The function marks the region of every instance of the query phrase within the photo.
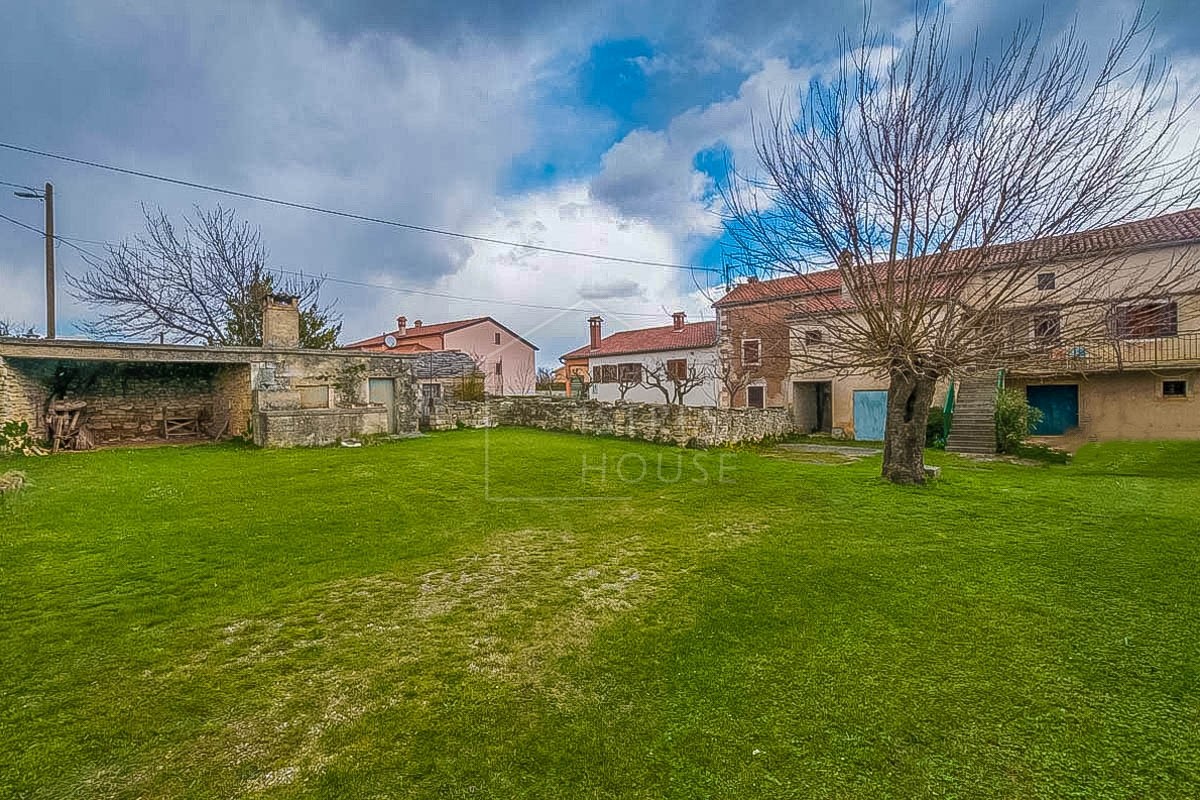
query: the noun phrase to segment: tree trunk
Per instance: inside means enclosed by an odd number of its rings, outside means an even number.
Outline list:
[[[887,404],[883,466],[883,476],[893,483],[902,484],[921,484],[925,482],[923,454],[927,421],[936,383],[935,379],[917,376],[907,372],[892,372]]]

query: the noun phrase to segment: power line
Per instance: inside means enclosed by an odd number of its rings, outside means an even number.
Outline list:
[[[506,301],[497,299],[468,297],[432,291],[364,282],[326,276],[321,276],[321,280],[374,289],[387,290],[464,301],[491,304],[493,303],[542,310],[567,311],[581,311],[585,310],[578,307],[570,307],[528,303],[517,301]],[[277,268],[272,268],[273,272],[301,277],[314,277],[312,274]],[[623,313],[622,316],[629,316],[650,317],[658,319],[662,318],[663,314],[637,313]]]
[[[555,254],[581,257],[617,263],[715,273],[721,273],[717,268],[644,260],[517,242],[393,220],[276,198],[164,176],[2,142],[0,147],[15,151],[166,183],[297,209],[448,237],[527,249]]]
[[[460,301],[521,307],[542,310],[565,311],[582,311],[577,307],[571,307],[529,303],[488,298],[471,297],[420,289],[365,282],[323,275],[313,272],[308,273],[280,268],[267,268],[272,272],[304,278],[308,277],[330,282],[366,288],[422,295]],[[102,260],[101,257],[75,244],[77,242],[113,247],[113,243],[105,241],[55,235],[55,239],[73,248],[84,256],[83,260],[90,266],[95,266],[94,261]],[[0,218],[43,236],[45,231],[1,214]],[[639,312],[628,312],[621,315],[661,319],[662,315]],[[131,247],[122,245],[128,249],[144,252],[150,252],[143,248]]]
[[[14,188],[23,189],[32,192],[36,192],[40,190],[34,188],[23,184],[19,184],[6,181],[0,180],[0,185],[2,185]]]

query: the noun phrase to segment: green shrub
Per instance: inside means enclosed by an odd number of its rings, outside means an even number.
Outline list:
[[[1028,405],[1023,390],[1003,389],[998,394],[995,415],[997,445],[1001,453],[1016,453],[1029,434],[1030,430],[1038,425],[1042,419],[1042,411]]]
[[[946,415],[941,407],[930,407],[925,434],[925,446],[929,448],[945,449],[945,431]]]

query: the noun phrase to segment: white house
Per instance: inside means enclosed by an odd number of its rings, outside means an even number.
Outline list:
[[[674,312],[672,325],[623,331],[602,336],[603,320],[599,317],[589,318],[589,344],[561,356],[571,374],[583,367],[590,383],[589,396],[597,400],[658,403],[677,402],[691,406],[716,406],[719,393],[719,365],[716,323],[712,321],[686,323],[684,312]]]

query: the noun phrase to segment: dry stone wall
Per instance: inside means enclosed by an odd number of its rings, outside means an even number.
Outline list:
[[[792,414],[786,409],[739,409],[679,406],[642,403],[616,403],[541,396],[493,397],[483,402],[446,401],[436,403],[425,424],[428,430],[447,430],[459,427],[472,428],[510,426],[574,432],[589,435],[606,435],[686,446],[710,447],[750,442],[787,435],[795,430]]]

